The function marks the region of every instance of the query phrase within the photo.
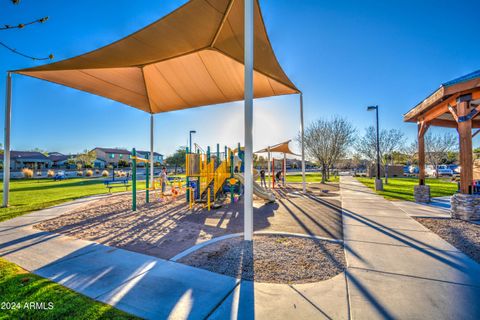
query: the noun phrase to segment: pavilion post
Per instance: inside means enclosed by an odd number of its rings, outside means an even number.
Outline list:
[[[153,189],[154,185],[154,117],[153,112],[150,116],[150,169],[150,185]]]
[[[303,93],[300,93],[300,120],[301,140],[301,157],[302,177],[302,187],[303,193],[306,193],[306,186],[305,165],[305,156],[304,135],[304,124],[303,103]]]
[[[428,128],[428,124],[421,120],[418,124],[418,136],[417,134],[418,142],[418,158],[419,174],[418,176],[419,180],[419,184],[414,187],[414,197],[416,202],[425,203],[429,203],[431,199],[430,194],[430,187],[425,184],[425,142],[424,136]]]
[[[424,137],[425,133],[422,128],[422,124],[418,123],[418,153],[419,179],[419,185],[424,185],[425,183],[425,141]]]
[[[12,101],[11,97],[12,95],[12,81],[11,72],[7,72],[6,87],[6,96],[5,111],[4,144],[4,150],[3,173],[3,207],[8,207],[9,203],[9,194],[10,172],[10,140],[11,118],[11,107]]]
[[[245,181],[244,198],[244,240],[251,241],[253,237],[253,70],[254,48],[254,0],[245,0],[244,7],[244,26],[245,30],[244,49],[244,99],[245,103],[244,107],[245,149],[244,159],[245,163],[244,168]]]
[[[472,194],[473,170],[472,138],[472,120],[465,118],[471,111],[469,98],[472,96],[468,95],[466,96],[461,96],[457,101],[457,112],[459,120],[458,123],[458,128],[460,152],[460,164],[461,168],[460,179],[460,192],[463,194]],[[460,119],[466,119],[461,121]]]

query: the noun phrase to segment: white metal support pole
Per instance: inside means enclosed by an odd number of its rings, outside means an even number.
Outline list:
[[[154,184],[154,116],[152,113],[150,116],[150,187],[153,188]]]
[[[4,147],[3,175],[3,207],[8,207],[9,203],[9,193],[10,171],[10,139],[11,117],[11,107],[12,83],[11,73],[7,71],[6,88],[5,118]]]
[[[251,241],[253,237],[253,69],[254,47],[254,0],[245,0],[244,15],[245,32],[244,47],[244,108],[245,152],[244,157],[245,163],[244,168],[245,172],[244,199],[244,240]]]
[[[303,93],[300,93],[300,120],[301,140],[301,152],[302,180],[302,185],[303,193],[306,193],[306,186],[305,165],[305,156],[304,135],[304,124],[303,103]]]
[[[270,189],[271,179],[271,163],[271,158],[270,147],[267,147],[268,154],[267,169],[267,174],[268,180],[267,189]]]
[[[283,185],[285,188],[286,184],[286,167],[287,163],[286,158],[286,153],[284,153],[283,166]]]

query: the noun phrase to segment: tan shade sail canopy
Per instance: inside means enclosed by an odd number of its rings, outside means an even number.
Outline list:
[[[290,140],[283,142],[273,146],[265,148],[255,152],[256,153],[262,153],[271,152],[271,153],[275,152],[294,155],[298,155],[291,151],[289,147],[289,143],[292,141]]]
[[[244,0],[192,0],[173,12],[141,30],[107,46],[79,56],[43,66],[18,70],[13,72],[46,80],[115,100],[153,114],[213,104],[242,100],[244,96]],[[254,59],[254,98],[298,93],[299,91],[286,75],[277,61],[267,35],[257,0],[254,5],[254,30],[255,34]]]

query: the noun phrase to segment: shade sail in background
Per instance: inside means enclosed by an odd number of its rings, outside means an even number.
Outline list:
[[[244,96],[244,0],[192,0],[166,16],[139,31],[111,44],[83,55],[46,65],[13,71],[17,73],[53,82],[115,100],[153,114],[213,104],[242,100]],[[267,35],[257,0],[254,5],[254,30],[255,34],[254,59],[254,98],[298,93],[299,91],[286,75],[277,61]]]
[[[294,155],[298,156],[298,154],[296,154],[290,150],[289,145],[289,143],[292,141],[290,140],[283,142],[276,145],[259,150],[254,153],[265,153],[269,152],[272,153],[276,152],[281,153]]]

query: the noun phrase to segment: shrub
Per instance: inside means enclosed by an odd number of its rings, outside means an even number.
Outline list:
[[[36,174],[36,176],[42,176],[42,172],[41,171],[37,171]]]
[[[21,170],[22,173],[24,178],[32,178],[33,176],[33,170],[26,168],[25,168]]]
[[[104,177],[108,177],[109,176],[109,172],[107,170],[103,170],[102,172],[102,176]]]
[[[95,174],[98,174],[96,175],[100,174],[100,170],[98,169],[96,169],[95,172]]]
[[[47,175],[47,177],[53,177],[55,174],[54,170],[48,170]]]
[[[90,170],[86,170],[85,175],[85,176],[90,177],[93,175],[93,171],[89,169]]]
[[[119,160],[118,162],[118,166],[121,167],[128,167],[129,165],[129,163],[125,160]]]
[[[83,171],[79,170],[78,172],[77,170],[77,176],[83,176]]]

